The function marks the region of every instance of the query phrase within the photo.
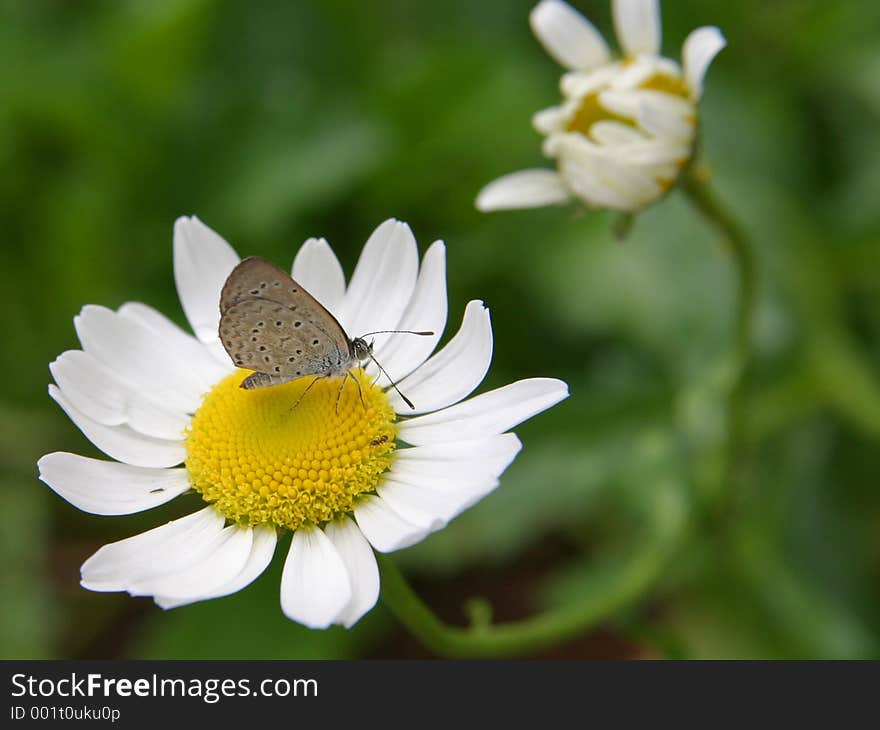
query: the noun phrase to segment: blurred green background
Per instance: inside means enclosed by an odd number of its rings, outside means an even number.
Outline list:
[[[196,213],[245,255],[258,254],[286,265],[306,236],[327,236],[349,274],[367,234],[389,215],[410,222],[423,250],[436,237],[448,242],[450,329],[455,330],[468,298],[483,298],[492,310],[497,349],[485,389],[527,376],[557,376],[570,382],[571,399],[516,429],[526,446],[496,492],[427,541],[397,555],[421,596],[447,621],[462,624],[474,596],[490,600],[497,620],[515,619],[632,586],[626,605],[565,645],[540,655],[552,657],[876,658],[880,653],[880,8],[874,0],[664,3],[664,53],[677,58],[685,35],[700,24],[719,24],[730,43],[709,71],[703,108],[703,160],[756,246],[761,278],[756,347],[746,410],[747,439],[735,512],[713,524],[700,515],[716,494],[723,442],[725,357],[734,295],[732,269],[719,240],[677,192],[639,217],[625,243],[611,238],[612,215],[558,209],[480,215],[472,205],[479,187],[503,173],[543,164],[530,115],[557,102],[558,69],[529,32],[527,1],[320,2],[172,0],[113,2],[2,1],[0,5],[0,201],[3,383],[0,410],[2,544],[0,654],[3,658],[273,658],[429,656],[380,605],[352,630],[308,631],[284,619],[277,601],[282,550],[264,576],[241,594],[164,613],[146,599],[88,592],[78,587],[78,566],[95,548],[193,510],[186,498],[142,516],[103,518],[80,513],[36,480],[35,460],[51,450],[97,453],[47,396],[48,362],[77,344],[71,319],[83,305],[144,301],[185,324],[172,282],[171,229],[177,215]],[[575,5],[611,36],[608,0],[580,0]]]

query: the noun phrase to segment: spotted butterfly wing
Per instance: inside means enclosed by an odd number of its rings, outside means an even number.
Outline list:
[[[258,257],[250,257],[240,262],[228,277],[221,293],[219,334],[222,344],[236,366],[257,371],[242,382],[242,387],[250,389],[283,383],[308,375],[329,375],[346,370],[353,363],[349,337],[335,318],[284,270]]]

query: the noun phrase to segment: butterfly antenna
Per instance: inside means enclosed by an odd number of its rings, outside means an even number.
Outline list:
[[[416,335],[423,336],[430,336],[434,334],[434,331],[421,331],[399,330],[384,330],[382,331],[378,331],[366,333],[360,336],[362,339],[376,334],[397,333],[403,333]]]
[[[371,353],[369,357],[377,366],[388,379],[391,385],[409,407],[413,410],[415,410],[415,406],[399,389],[395,382],[390,377],[387,372],[375,358]],[[420,334],[419,332],[414,334]]]

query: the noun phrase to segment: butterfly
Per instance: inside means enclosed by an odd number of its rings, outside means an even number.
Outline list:
[[[370,359],[387,375],[372,353],[373,345],[364,339],[374,334],[403,332],[418,335],[432,335],[433,332],[386,330],[368,333],[351,339],[336,318],[301,285],[282,269],[259,257],[248,257],[240,262],[228,276],[221,292],[219,334],[223,346],[236,366],[256,371],[243,380],[241,387],[249,390],[277,385],[311,375],[316,376],[303,394],[320,378],[344,376],[341,392],[352,368]],[[416,407],[390,382],[411,409]]]

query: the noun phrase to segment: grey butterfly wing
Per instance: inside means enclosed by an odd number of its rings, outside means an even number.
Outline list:
[[[312,374],[328,373],[340,368],[349,360],[346,351],[334,344],[333,340],[315,324],[308,321],[301,312],[291,312],[285,305],[269,300],[253,299],[239,302],[228,309],[220,320],[220,338],[235,365],[282,378],[281,382]]]
[[[272,263],[259,257],[249,257],[242,260],[228,276],[221,292],[220,303],[221,317],[229,307],[241,301],[257,298],[269,299],[285,305],[304,306],[312,312],[322,313],[337,328],[339,337],[348,340],[344,330],[332,315],[284,270]]]
[[[301,286],[280,268],[262,259],[252,257],[241,262],[228,277],[221,294],[220,305],[221,314],[219,332],[221,341],[235,365],[262,373],[267,377],[250,376],[242,386],[252,388],[277,384],[312,374],[329,374],[346,369],[351,363],[350,347],[347,335],[334,317]]]

